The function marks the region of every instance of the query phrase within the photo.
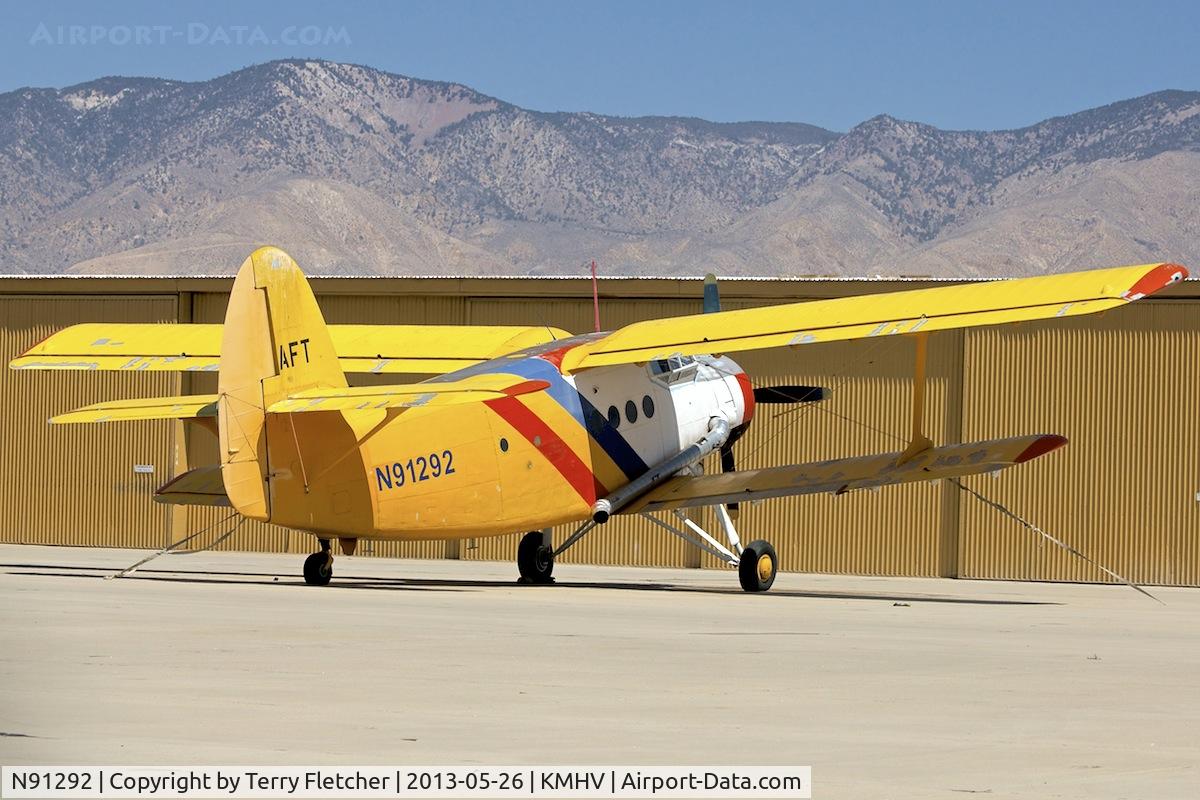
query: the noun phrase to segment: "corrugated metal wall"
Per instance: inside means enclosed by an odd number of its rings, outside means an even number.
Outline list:
[[[967,478],[971,487],[1016,511],[1131,580],[1160,584],[1200,585],[1200,304],[1185,302],[1142,303],[1097,317],[1078,318],[1059,324],[1041,323],[966,331],[963,436],[980,439],[1015,432],[1061,433],[1072,441],[1065,450],[994,478]],[[1087,581],[1105,581],[1103,574],[977,502],[962,499],[960,573],[965,577]]]
[[[927,432],[936,442],[949,442],[1035,432],[1063,433],[1074,440],[1067,449],[996,478],[974,477],[968,483],[1129,577],[1151,583],[1200,585],[1200,421],[1194,402],[1200,383],[1200,299],[1146,302],[1102,317],[935,334],[930,338]],[[155,547],[224,516],[205,509],[164,509],[148,500],[172,464],[215,462],[216,439],[201,429],[168,423],[48,428],[43,419],[52,413],[109,397],[215,391],[215,375],[16,373],[3,371],[0,395],[8,411],[0,430],[6,453],[21,452],[25,460],[4,459],[2,540]],[[743,508],[739,526],[744,539],[767,538],[776,544],[786,571],[1101,581],[1104,577],[948,484],[926,484],[845,495],[793,498]],[[832,388],[830,401],[802,407],[760,407],[754,425],[736,448],[740,468],[901,449],[909,433],[913,342],[905,339],[880,339],[739,355],[756,384],[809,383]],[[543,324],[581,332],[593,327],[589,299],[473,295],[465,282],[456,294],[319,294],[319,301],[329,322],[457,324]],[[0,297],[4,322],[0,342],[5,360],[55,329],[84,320],[221,322],[227,298],[220,290],[164,296]],[[609,564],[715,566],[715,562],[643,520],[618,517],[571,549],[564,561]],[[477,541],[412,543],[361,542],[360,555],[512,560],[519,534]],[[629,283],[640,298],[603,300],[602,324],[609,329],[640,319],[697,312],[697,299],[647,296],[642,284]],[[248,522],[224,548],[304,553],[314,549],[310,535]],[[780,284],[774,302],[791,301],[800,291],[828,295],[839,286]],[[489,287],[494,294],[513,294],[519,282],[505,281]],[[155,464],[154,476],[134,475],[133,463]],[[773,301],[726,299],[727,309]],[[388,378],[354,376],[357,383]],[[713,522],[706,510],[697,521]]]
[[[0,542],[143,547],[162,547],[168,534],[168,509],[150,500],[155,489],[173,474],[172,423],[163,420],[130,427],[95,425],[46,425],[49,416],[88,404],[122,397],[176,394],[179,377],[170,373],[129,374],[37,371],[15,372],[7,369],[7,361],[60,328],[79,322],[168,322],[176,319],[176,297],[49,297],[0,295],[0,345],[5,367],[0,373]]]

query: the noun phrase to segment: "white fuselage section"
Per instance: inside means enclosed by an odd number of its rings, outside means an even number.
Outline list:
[[[753,399],[743,370],[729,358],[701,356],[668,359],[641,365],[625,365],[594,369],[569,377],[582,397],[592,404],[615,430],[637,453],[647,466],[667,460],[707,434],[713,417],[721,417],[734,429],[748,422],[753,410]]]

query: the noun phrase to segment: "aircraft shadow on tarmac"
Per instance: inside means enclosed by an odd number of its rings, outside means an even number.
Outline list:
[[[739,587],[710,587],[654,582],[561,581],[547,586],[523,586],[515,580],[463,580],[418,578],[389,578],[358,576],[340,576],[320,590],[432,591],[453,592],[519,588],[549,590],[594,589],[604,590],[678,592],[684,593],[745,595]],[[847,592],[794,589],[774,589],[757,597],[795,598],[1007,606],[1062,605],[1053,601],[974,598],[924,594]],[[147,568],[120,579],[200,584],[256,585],[311,589],[296,576],[254,572],[153,570]],[[41,564],[0,564],[11,575],[104,579],[115,571],[110,568]]]

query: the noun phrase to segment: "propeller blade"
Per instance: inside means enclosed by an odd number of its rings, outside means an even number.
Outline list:
[[[791,385],[779,385],[781,386],[763,387],[755,388],[753,393],[756,404],[775,404],[816,402],[826,399],[829,394],[828,390],[822,387]]]
[[[727,442],[721,449],[720,454],[722,472],[732,472],[736,470],[734,453],[731,444]]]

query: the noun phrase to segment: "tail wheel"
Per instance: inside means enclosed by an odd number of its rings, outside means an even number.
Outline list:
[[[553,549],[545,543],[543,533],[538,531],[528,533],[523,536],[518,546],[517,561],[520,574],[524,582],[538,584],[545,584],[553,582],[552,574],[554,563]]]
[[[304,562],[303,573],[305,582],[310,585],[326,585],[330,583],[332,576],[332,559],[328,551],[322,551],[309,555]]]
[[[756,540],[749,543],[741,555],[738,568],[741,587],[748,592],[765,592],[773,585],[778,569],[778,557],[774,547],[766,540]]]

